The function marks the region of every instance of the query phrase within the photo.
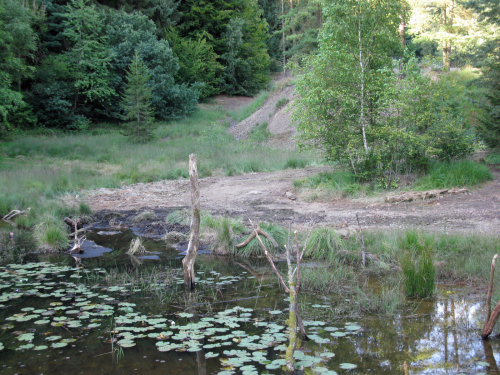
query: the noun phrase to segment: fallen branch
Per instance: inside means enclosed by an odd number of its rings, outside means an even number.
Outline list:
[[[78,238],[78,236],[77,223],[75,222],[74,242],[73,248],[65,252],[67,254],[79,253],[83,253],[84,251],[82,247],[82,246],[86,239],[86,237],[84,236],[80,238]]]
[[[9,221],[16,216],[24,214],[29,213],[31,209],[29,206],[27,209],[22,211],[18,210],[13,210],[6,215],[2,217],[2,220],[11,222]]]
[[[276,240],[271,236],[263,230],[259,228],[258,228],[253,231],[245,241],[239,244],[235,245],[236,248],[239,248],[247,246],[256,236],[256,233],[262,235],[268,239],[273,245],[276,249],[279,246]]]
[[[389,203],[394,203],[418,200],[422,199],[423,200],[433,198],[439,198],[443,195],[447,194],[456,195],[454,194],[468,193],[468,189],[462,188],[463,189],[456,188],[451,189],[432,190],[421,192],[407,192],[395,195],[387,196],[385,201]]]

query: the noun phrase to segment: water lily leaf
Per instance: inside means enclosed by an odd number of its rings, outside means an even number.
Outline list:
[[[30,349],[34,347],[34,344],[28,343],[29,344],[22,345],[21,344],[17,350]]]
[[[344,328],[347,330],[352,331],[356,331],[361,329],[361,327],[357,325],[349,325]]]
[[[336,331],[339,329],[335,327],[325,327],[324,330],[327,331],[334,332],[332,331]]]
[[[49,336],[44,339],[47,341],[56,341],[62,338],[60,337],[62,336]]]
[[[39,346],[35,346],[33,349],[33,350],[37,350],[37,351],[41,350],[45,350],[49,348],[48,347],[47,345],[37,345]]]
[[[281,314],[283,312],[280,310],[275,310],[268,312],[273,315]]]
[[[332,358],[336,355],[334,353],[330,352],[323,352],[325,353],[321,353],[320,356],[320,357],[327,358]]]
[[[65,342],[57,342],[59,343],[54,343],[50,346],[53,348],[60,348],[65,347],[69,344]]]
[[[333,332],[332,331],[331,336],[338,337],[342,337],[346,336],[346,333],[344,332]]]
[[[70,338],[68,339],[64,339],[60,341],[66,343],[71,343],[76,341],[76,339],[74,338]]]
[[[490,364],[488,362],[480,361],[476,363],[477,365],[482,366],[488,366],[489,368]]]
[[[29,341],[33,340],[34,336],[34,334],[32,333],[25,333],[18,336],[18,340],[23,341]]]
[[[346,370],[354,369],[358,366],[350,363],[341,363],[339,367],[343,369],[348,369]]]
[[[212,352],[208,352],[205,354],[205,358],[214,358],[220,355],[217,353]]]

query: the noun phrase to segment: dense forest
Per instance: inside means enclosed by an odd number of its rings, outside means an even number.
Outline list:
[[[270,73],[280,71],[286,66],[292,68],[320,69],[332,48],[359,44],[366,38],[367,61],[343,61],[344,66],[360,64],[365,81],[364,91],[371,96],[363,99],[362,121],[373,122],[374,104],[380,100],[392,100],[406,90],[398,85],[399,92],[381,89],[379,77],[396,63],[402,72],[413,63],[446,70],[466,65],[482,69],[475,83],[480,89],[482,97],[466,98],[475,102],[481,114],[474,117],[475,128],[489,145],[496,146],[500,138],[500,104],[499,13],[497,0],[482,0],[467,2],[453,0],[411,1],[387,0],[346,2],[343,6],[331,1],[299,0],[137,0],[130,2],[119,0],[36,0],[32,1],[0,0],[0,140],[13,131],[40,127],[79,131],[99,122],[119,122],[131,118],[134,109],[126,105],[132,64],[141,64],[140,75],[135,82],[147,88],[148,94],[141,99],[149,116],[161,120],[181,117],[195,110],[198,103],[218,94],[251,96],[268,85]],[[429,88],[415,80],[409,84],[427,92]],[[438,111],[445,111],[458,105],[447,101]],[[342,74],[337,65],[328,69],[328,73]],[[452,120],[461,121],[462,112]],[[408,96],[406,104],[416,99]],[[326,73],[316,72],[316,78]],[[374,20],[384,20],[382,25]],[[309,79],[307,87],[314,83]]]

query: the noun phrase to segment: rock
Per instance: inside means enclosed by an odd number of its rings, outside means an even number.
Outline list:
[[[289,198],[291,200],[296,200],[296,196],[290,192],[288,190],[285,194],[285,197]]]

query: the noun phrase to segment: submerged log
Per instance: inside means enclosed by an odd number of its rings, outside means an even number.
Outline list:
[[[191,214],[190,237],[186,255],[182,261],[184,273],[184,284],[190,289],[194,289],[195,287],[194,263],[198,252],[199,244],[200,220],[200,211],[199,188],[197,165],[197,159],[195,154],[189,154],[189,169],[191,192],[191,201],[192,205],[191,210]]]

